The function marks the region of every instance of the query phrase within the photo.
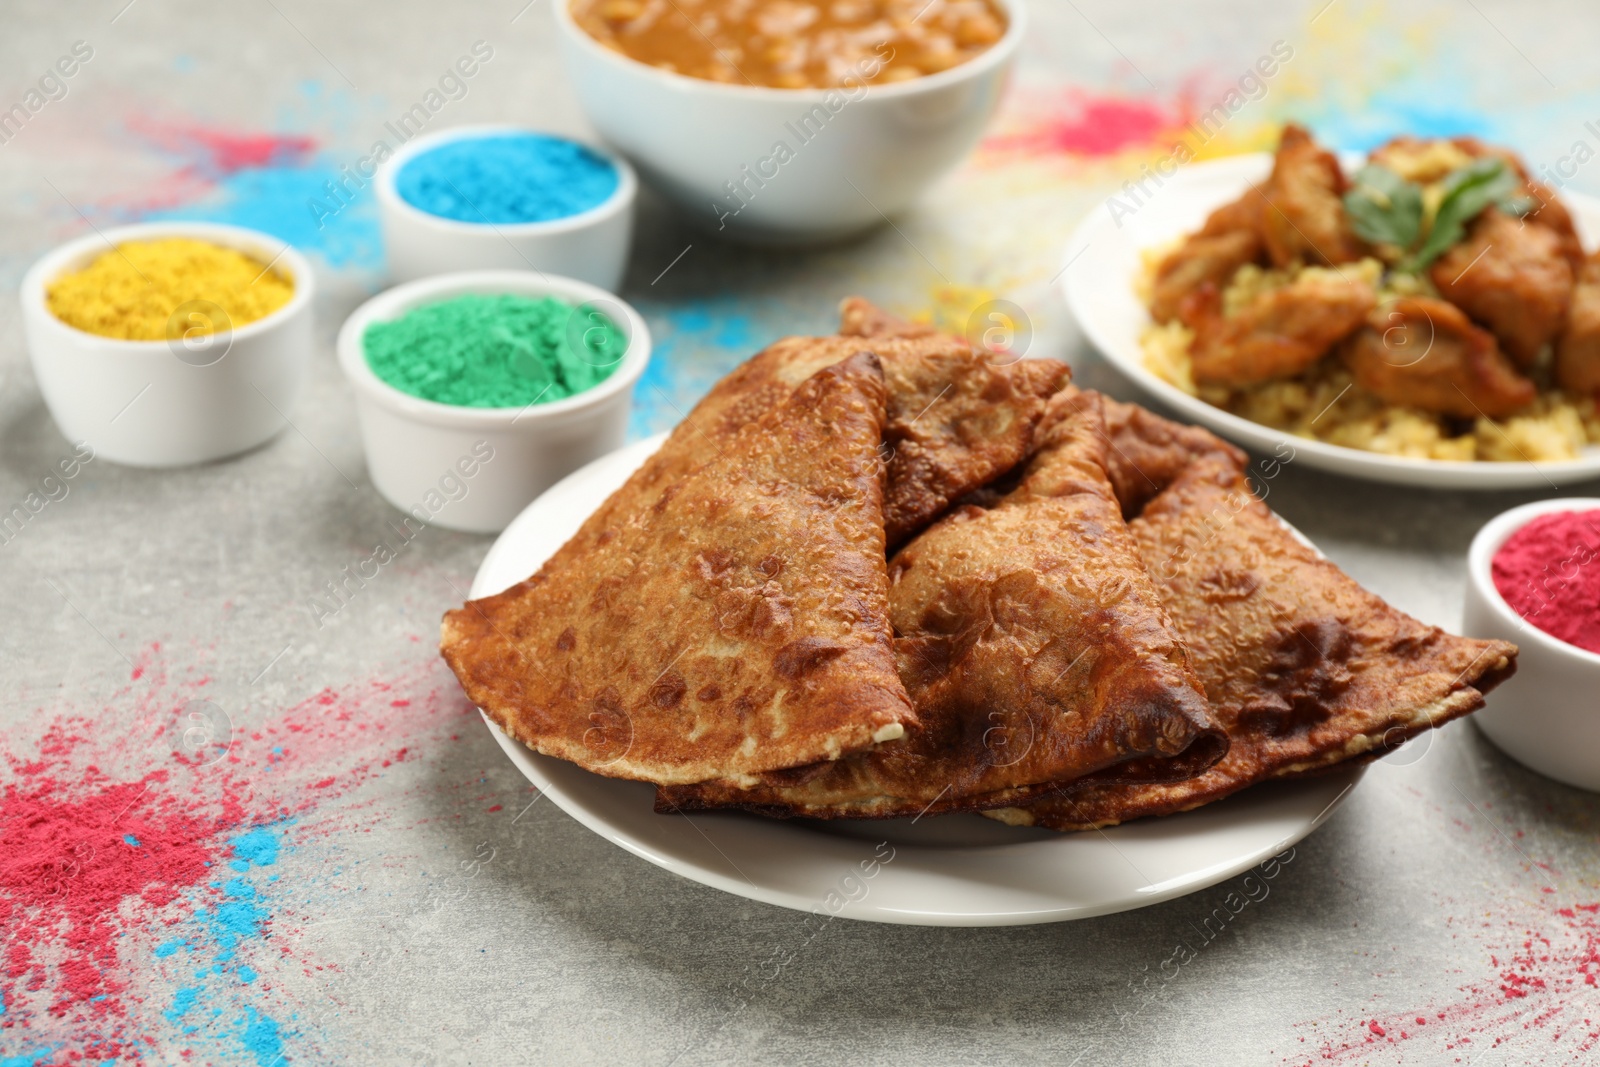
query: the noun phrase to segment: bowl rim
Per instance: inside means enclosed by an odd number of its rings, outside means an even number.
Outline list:
[[[639,179],[630,163],[614,150],[595,142],[518,123],[469,123],[416,134],[378,166],[372,181],[381,210],[389,210],[445,234],[472,234],[496,233],[509,237],[530,237],[564,234],[601,224],[630,209],[636,199]],[[404,200],[395,185],[400,170],[414,158],[430,150],[459,141],[479,139],[505,134],[530,134],[576,144],[606,159],[618,174],[618,185],[605,200],[579,213],[548,220],[512,223],[462,221],[432,214]]]
[[[840,87],[786,89],[778,87],[718,82],[660,69],[608,48],[577,24],[570,10],[573,0],[556,0],[553,4],[558,29],[592,58],[598,59],[615,69],[642,72],[663,87],[682,92],[700,91],[754,100],[821,103],[828,92],[840,92]],[[991,46],[968,60],[942,71],[901,82],[874,85],[867,82],[868,96],[894,98],[918,95],[981,76],[1011,60],[1019,46],[1028,22],[1024,0],[992,0],[1007,15],[1007,31]]]
[[[181,236],[202,240],[260,258],[259,249],[282,246],[268,262],[268,268],[281,262],[289,271],[294,290],[285,304],[266,315],[226,332],[234,344],[278,328],[310,307],[316,285],[310,261],[289,242],[257,229],[207,221],[161,220],[97,229],[64,242],[38,258],[26,271],[18,289],[24,312],[62,336],[97,345],[125,356],[133,354],[159,355],[170,350],[168,339],[142,340],[109,337],[79,328],[57,317],[47,303],[48,284],[57,278],[92,261],[91,253],[103,254],[126,242]]]
[[[511,428],[513,424],[564,421],[584,415],[634,386],[650,361],[652,344],[647,325],[636,309],[613,293],[577,279],[529,270],[503,270],[452,271],[396,285],[368,299],[348,316],[339,330],[335,345],[338,365],[361,399],[369,400],[407,419],[432,426],[494,430]],[[616,369],[604,380],[581,393],[545,404],[475,408],[437,402],[407,394],[379,378],[366,361],[363,338],[366,327],[375,321],[388,320],[419,306],[466,294],[502,294],[558,297],[574,304],[607,301],[620,308],[629,343]]]
[[[1478,594],[1498,620],[1518,633],[1519,642],[1525,638],[1546,651],[1600,669],[1600,654],[1578,647],[1548,633],[1520,615],[1508,604],[1494,583],[1491,569],[1493,558],[1513,534],[1543,515],[1560,512],[1600,511],[1600,497],[1566,497],[1536,501],[1509,509],[1488,522],[1474,535],[1468,554],[1469,579]]]

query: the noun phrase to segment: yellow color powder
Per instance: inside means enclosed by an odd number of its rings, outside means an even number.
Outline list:
[[[204,309],[186,314],[173,331],[179,334],[208,334],[261,319],[286,304],[293,294],[293,283],[258,260],[230,248],[185,237],[123,243],[79,271],[62,276],[48,287],[49,310],[69,325],[100,336],[133,340],[166,340],[169,336],[169,321],[180,306],[192,301],[204,301],[221,308],[227,321],[218,321]]]

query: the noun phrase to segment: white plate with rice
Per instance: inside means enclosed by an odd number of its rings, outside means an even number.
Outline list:
[[[1351,417],[1337,430],[1356,440],[1366,435],[1374,445],[1421,454],[1402,455],[1339,444],[1258,422],[1213,405],[1158,373],[1160,340],[1139,289],[1152,250],[1163,251],[1201,226],[1209,213],[1268,177],[1273,157],[1266,152],[1185,165],[1169,178],[1146,180],[1144,196],[1119,195],[1091,213],[1071,236],[1060,281],[1067,301],[1090,341],[1121,371],[1175,411],[1248,448],[1280,456],[1290,455],[1312,467],[1372,481],[1450,489],[1564,488],[1569,484],[1600,476],[1600,444],[1577,442],[1600,435],[1600,418],[1589,404],[1580,410],[1564,403],[1527,417],[1514,417],[1476,428],[1480,449],[1527,457],[1512,460],[1427,458],[1426,452],[1447,452],[1464,446],[1465,438],[1430,440],[1432,420],[1401,417],[1389,410],[1380,426]],[[1600,199],[1562,192],[1587,249],[1600,240]],[[1321,396],[1308,396],[1313,423],[1327,418]],[[1360,165],[1360,156],[1341,158],[1347,172]],[[1565,442],[1574,458],[1543,458],[1558,453]],[[1156,356],[1147,354],[1147,334]]]

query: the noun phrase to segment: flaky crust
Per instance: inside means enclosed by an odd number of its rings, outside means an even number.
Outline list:
[[[1215,714],[1231,738],[1229,753],[1210,770],[1188,781],[1133,786],[1084,782],[1021,807],[989,814],[1011,824],[1075,830],[1111,825],[1135,818],[1190,810],[1267,779],[1298,776],[1391,748],[1423,731],[1480,708],[1484,693],[1514,672],[1516,647],[1507,643],[1459,638],[1413,619],[1377,598],[1298,540],[1250,491],[1240,466],[1218,449],[1199,456],[1130,523],[1143,561],[1193,658]]]
[[[880,447],[886,391],[878,357],[863,352],[819,372],[747,431],[722,438],[715,456],[610,525],[566,544],[528,581],[446,614],[440,648],[471,699],[511,735],[531,747],[605,775],[674,783],[743,775],[836,758],[897,734],[916,718],[896,672],[888,617]]]
[[[1108,437],[1107,468],[1116,496],[1122,506],[1124,516],[1130,519],[1140,513],[1148,502],[1168,486],[1201,455],[1216,455],[1230,460],[1240,467],[1248,466],[1248,458],[1245,452],[1202,428],[1165,419],[1138,405],[1102,398]],[[1068,390],[1051,405],[1069,403],[1077,391]]]
[[[885,523],[889,547],[897,546],[942,514],[955,499],[1018,465],[1033,450],[1035,426],[1043,414],[1046,399],[1060,388],[1070,373],[1065,363],[1053,360],[1006,361],[1004,357],[976,350],[960,338],[918,331],[912,336],[882,335],[871,337],[792,337],[779,340],[720,380],[619,492],[575,536],[585,540],[639,506],[640,502],[717,454],[721,442],[777,407],[810,375],[865,348],[881,357],[888,393],[883,453],[887,468]]]
[[[938,333],[936,328],[928,324],[914,323],[891,314],[859,296],[850,296],[841,301],[839,309],[840,323],[839,335],[850,337],[928,337]]]
[[[1105,432],[1098,396],[1088,395],[1059,417],[1019,485],[991,509],[963,506],[913,541],[891,563],[891,605],[900,670],[921,721],[905,738],[825,766],[766,776],[753,789],[725,781],[659,791],[658,810],[738,806],[770,814],[833,818],[932,814],[1014,802],[1041,787],[1113,767],[1120,778],[1166,778],[1198,773],[1221,756],[1225,742],[1141,563],[1104,470]]]

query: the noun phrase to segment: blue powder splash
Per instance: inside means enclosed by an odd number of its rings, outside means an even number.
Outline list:
[[[240,1040],[245,1049],[251,1053],[260,1067],[270,1067],[281,1058],[283,1050],[283,1044],[278,1023],[273,1019],[260,1015],[253,1009],[247,1008]]]
[[[0,1067],[35,1067],[51,1058],[55,1050],[55,1046],[48,1046],[26,1053],[0,1058]]]
[[[652,359],[636,387],[628,434],[634,440],[675,427],[716,381],[781,334],[762,330],[732,299],[685,306],[641,300],[640,309],[650,329],[653,343]]]
[[[193,1007],[199,996],[200,990],[192,985],[178,988],[175,994],[172,1007],[164,1013],[166,1018],[172,1021],[177,1021]]]
[[[252,862],[260,867],[274,865],[278,858],[279,848],[277,836],[267,828],[257,828],[236,837],[231,842],[232,850],[235,858],[231,865],[236,871],[248,871]]]
[[[472,223],[515,224],[560,219],[595,208],[612,196],[619,186],[619,173],[607,159],[579,143],[537,134],[514,134],[463,138],[423,152],[406,162],[396,177],[396,189],[403,200],[422,211],[448,219]]]
[[[329,201],[329,187],[346,179],[333,160],[324,152],[303,160],[277,165],[245,168],[218,178],[211,194],[199,201],[176,208],[153,211],[140,215],[143,220],[190,220],[218,222],[261,230],[285,241],[304,253],[316,255],[333,267],[375,271],[383,266],[383,249],[375,202],[369,187],[354,192],[338,211],[319,214],[307,205]]]
[[[232,878],[209,883],[209,889],[220,891],[220,899],[197,901],[189,919],[173,937],[154,948],[155,959],[169,961],[167,973],[180,980],[174,986],[170,1005],[164,1015],[190,1047],[211,1046],[204,1060],[254,1060],[261,1067],[282,1063],[288,1033],[278,1021],[244,998],[258,991],[259,972],[246,961],[269,933],[270,903],[251,873],[274,864],[291,848],[283,840],[284,823],[252,828],[230,839]]]

